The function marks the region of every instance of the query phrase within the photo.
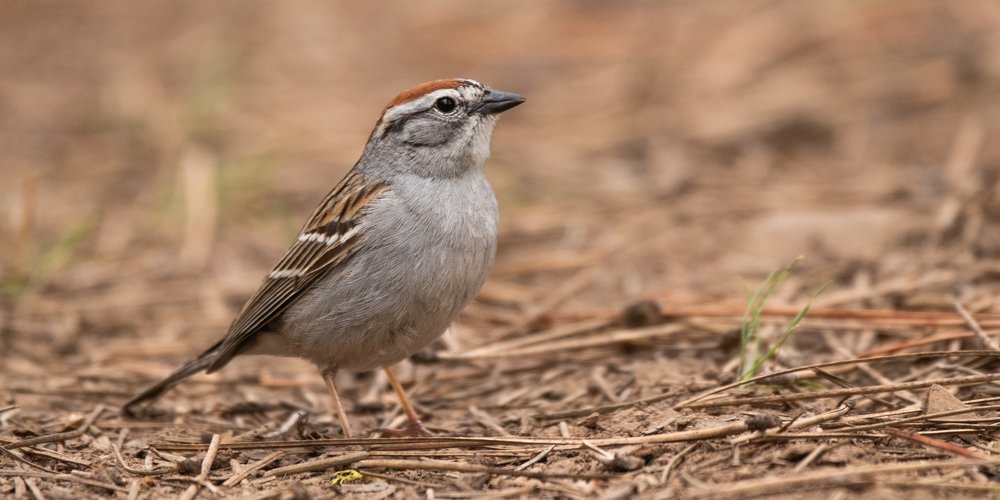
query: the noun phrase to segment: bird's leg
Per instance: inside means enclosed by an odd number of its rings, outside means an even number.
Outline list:
[[[333,406],[338,418],[345,437],[352,438],[352,433],[348,418],[344,410],[339,397],[335,381],[336,369],[322,369],[321,373],[332,399]]]
[[[399,400],[403,410],[407,417],[408,421],[407,429],[405,431],[387,432],[387,434],[400,434],[412,437],[421,436],[428,436],[432,435],[430,431],[426,429],[420,420],[409,401],[403,388],[397,378],[389,367],[384,367],[384,371]]]

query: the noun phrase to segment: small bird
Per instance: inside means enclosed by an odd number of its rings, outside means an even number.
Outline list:
[[[499,114],[526,101],[521,95],[492,89],[470,79],[445,79],[428,82],[405,91],[391,100],[378,120],[357,163],[319,205],[302,228],[296,240],[236,316],[226,335],[197,357],[127,402],[122,410],[134,417],[137,404],[156,399],[171,387],[197,373],[218,371],[237,355],[254,354],[304,358],[316,364],[328,388],[345,437],[352,432],[335,385],[337,370],[365,371],[383,367],[408,419],[407,435],[428,435],[389,366],[410,356],[440,336],[482,286],[495,258],[498,220],[498,202],[482,170],[489,154],[492,133]]]

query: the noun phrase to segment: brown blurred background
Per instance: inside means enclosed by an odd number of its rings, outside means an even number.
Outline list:
[[[1000,96],[1000,2],[907,1],[541,2],[509,2],[4,2],[0,8],[0,229],[6,348],[11,374],[43,373],[50,357],[35,347],[40,338],[53,345],[68,372],[99,368],[106,357],[139,363],[162,355],[150,378],[222,334],[235,311],[283,251],[312,207],[355,161],[383,104],[402,89],[433,78],[462,76],[525,95],[528,103],[505,116],[495,135],[489,171],[501,201],[503,241],[493,278],[467,320],[463,344],[476,345],[475,331],[518,316],[560,292],[568,307],[624,304],[639,297],[740,297],[740,286],[803,254],[802,289],[830,280],[922,275],[936,268],[993,260],[1000,249],[996,224],[1000,147],[996,139]]]

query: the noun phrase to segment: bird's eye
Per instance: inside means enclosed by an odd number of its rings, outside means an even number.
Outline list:
[[[439,111],[446,114],[453,112],[456,109],[457,105],[456,101],[452,98],[448,97],[441,97],[435,101],[434,107]]]

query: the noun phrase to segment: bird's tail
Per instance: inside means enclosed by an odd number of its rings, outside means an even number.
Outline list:
[[[129,416],[138,416],[137,407],[140,403],[154,401],[173,386],[198,373],[206,370],[217,360],[219,343],[214,345],[194,360],[190,361],[174,371],[164,379],[141,392],[130,400],[122,407],[122,411]]]

